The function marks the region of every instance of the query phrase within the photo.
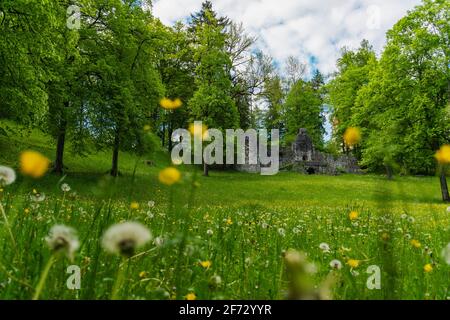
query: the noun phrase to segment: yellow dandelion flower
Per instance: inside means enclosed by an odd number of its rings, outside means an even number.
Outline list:
[[[173,107],[176,109],[176,108],[180,108],[183,104],[181,100],[181,99],[178,98],[176,99],[172,102]]]
[[[160,106],[165,109],[170,110],[176,109],[181,107],[182,105],[182,101],[179,99],[172,100],[168,98],[164,98],[160,100]]]
[[[139,273],[139,276],[141,279],[146,277],[147,276],[147,272],[145,271],[143,271]]]
[[[208,260],[206,261],[201,261],[200,264],[203,268],[208,269],[212,266],[212,262]]]
[[[30,212],[30,209],[26,208],[25,210],[24,208],[24,213],[27,214],[31,213]]]
[[[354,127],[350,127],[346,129],[346,130],[343,137],[345,144],[350,147],[357,145],[361,140],[361,133],[359,128]]]
[[[205,125],[198,122],[193,123],[195,124],[190,124],[189,129],[189,131],[194,138],[199,137],[203,140],[204,140],[208,139],[209,135],[208,134],[208,127]]]
[[[159,175],[159,181],[164,184],[170,186],[176,183],[181,179],[181,175],[180,171],[175,168],[171,167],[168,167],[160,172]]]
[[[410,242],[411,245],[416,248],[420,248],[421,246],[421,244],[418,240],[412,239]]]
[[[39,178],[46,174],[50,164],[50,160],[41,154],[37,152],[33,151],[26,151],[21,154],[20,160],[21,172],[25,175],[30,176],[34,178]]]
[[[444,145],[436,152],[435,157],[440,164],[450,164],[450,145]]]
[[[347,266],[348,265],[352,268],[357,268],[359,266],[360,262],[359,260],[351,259],[350,258],[347,262]]]
[[[187,294],[185,298],[187,299],[185,300],[195,300],[197,299],[197,295],[196,297],[195,293],[191,293]]]
[[[130,204],[130,208],[133,210],[138,210],[140,206],[139,207],[139,203],[135,202],[133,202]]]
[[[226,224],[228,225],[232,225],[233,223],[231,218],[229,218],[226,220]]]
[[[356,211],[351,211],[349,214],[349,219],[353,221],[354,220],[358,219],[359,215],[360,214]]]
[[[429,273],[433,271],[433,266],[430,264],[426,264],[423,269],[424,269],[424,272]]]

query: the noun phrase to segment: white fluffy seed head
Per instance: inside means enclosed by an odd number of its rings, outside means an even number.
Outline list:
[[[321,243],[319,246],[319,247],[322,251],[326,253],[329,252],[330,252],[330,246],[326,243]]]
[[[342,264],[340,260],[335,259],[330,262],[330,267],[334,269],[340,270],[342,268]]]
[[[12,184],[16,179],[16,174],[14,170],[12,168],[4,166],[0,166],[0,187]]]
[[[71,189],[70,185],[66,184],[68,183],[63,183],[61,186],[61,190],[64,192],[69,192]]]
[[[125,222],[123,223],[116,224],[107,229],[103,237],[102,242],[103,248],[108,252],[114,254],[119,254],[128,257],[130,257],[134,255],[136,249],[144,245],[152,239],[151,233],[146,227],[139,223],[135,222]]]
[[[54,252],[64,252],[69,259],[73,260],[74,254],[79,247],[79,243],[78,238],[74,229],[63,225],[54,225],[50,230],[48,235],[45,239],[50,249]]]

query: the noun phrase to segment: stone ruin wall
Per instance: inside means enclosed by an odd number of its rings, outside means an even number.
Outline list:
[[[296,139],[289,148],[280,149],[280,171],[293,171],[308,174],[319,174],[334,175],[342,173],[361,173],[356,158],[351,155],[342,155],[336,158],[334,156],[316,150],[310,137],[306,129],[300,128]],[[259,164],[251,165],[247,164],[245,165],[236,165],[235,168],[239,171],[253,173],[259,173],[261,167]],[[249,152],[247,148],[245,152]],[[245,158],[249,158],[247,154]]]

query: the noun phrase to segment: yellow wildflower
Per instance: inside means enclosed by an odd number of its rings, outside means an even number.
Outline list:
[[[139,207],[139,203],[135,202],[133,202],[130,204],[130,208],[133,210],[138,210],[140,206]]]
[[[25,214],[29,214],[30,213],[30,209],[26,208],[25,207],[24,212]]]
[[[345,144],[350,147],[357,145],[361,140],[361,133],[359,129],[359,128],[354,127],[350,127],[346,129],[346,130],[343,137]]]
[[[191,293],[187,294],[185,298],[187,299],[185,300],[195,300],[197,299],[197,295],[196,297],[195,293]]]
[[[208,134],[208,127],[202,123],[201,126],[199,122],[195,122],[194,124],[190,124],[189,129],[189,131],[194,138],[199,137],[201,137],[202,140],[204,140],[208,139],[209,135]]]
[[[348,265],[352,268],[357,268],[359,266],[360,262],[359,260],[351,259],[350,258],[347,262],[347,266]]]
[[[159,175],[159,181],[164,184],[170,186],[176,183],[181,179],[181,175],[180,171],[175,168],[171,167],[168,167],[160,172]]]
[[[229,218],[226,220],[226,224],[228,225],[232,225],[233,223],[231,218]]]
[[[139,273],[139,276],[141,279],[146,277],[147,276],[147,272],[143,271]]]
[[[28,175],[34,178],[39,178],[43,176],[47,172],[50,162],[48,158],[37,152],[33,151],[26,151],[21,154],[20,161],[21,171],[24,175]]]
[[[349,214],[349,218],[350,220],[354,220],[358,219],[359,215],[360,214],[356,211],[351,211]]]
[[[440,164],[450,164],[450,145],[444,145],[436,152],[435,157]]]
[[[418,240],[412,239],[410,242],[411,245],[416,248],[420,248],[421,246],[421,244]]]
[[[423,269],[424,269],[424,272],[429,273],[433,271],[433,266],[430,264],[426,264]]]
[[[208,260],[206,261],[201,261],[200,264],[203,268],[208,269],[212,266],[212,262]]]
[[[160,105],[165,109],[171,110],[174,109],[180,108],[182,105],[182,101],[179,99],[172,100],[168,98],[164,98],[160,100]]]

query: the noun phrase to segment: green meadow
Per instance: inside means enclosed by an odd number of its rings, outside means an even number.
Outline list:
[[[283,171],[274,177],[225,171],[212,171],[209,177],[202,177],[201,168],[179,167],[182,174],[180,182],[170,187],[162,185],[158,180],[158,173],[169,164],[168,157],[162,150],[154,153],[152,166],[147,165],[142,158],[126,153],[120,154],[120,177],[113,178],[106,174],[110,164],[110,153],[95,153],[83,158],[69,154],[66,158],[67,174],[63,177],[49,173],[39,180],[23,177],[18,168],[19,152],[32,149],[51,157],[54,151],[45,135],[36,131],[22,137],[1,137],[0,163],[17,169],[18,177],[15,183],[3,188],[0,197],[12,234],[12,239],[2,218],[0,233],[0,299],[32,299],[49,259],[54,259],[40,293],[39,299],[187,299],[284,299],[299,286],[306,292],[315,288],[330,299],[449,299],[449,268],[440,253],[450,240],[450,215],[439,196],[439,182],[437,177],[396,177],[391,182],[383,176],[371,175],[310,176]],[[102,248],[102,236],[109,226],[125,221],[138,221],[151,231],[153,239],[127,259],[109,254]],[[63,255],[54,256],[44,241],[52,226],[61,224],[76,229],[80,245],[72,260]],[[305,284],[295,284],[287,257],[291,249],[301,252]],[[70,290],[66,284],[73,280],[67,270],[70,265],[80,267],[80,289]],[[367,283],[372,273],[367,273],[369,266],[380,267],[380,288],[370,288]],[[45,195],[45,199],[38,201],[33,197],[36,193]],[[70,185],[70,192],[60,190],[63,183]],[[349,219],[351,211],[357,212],[357,218]]]

